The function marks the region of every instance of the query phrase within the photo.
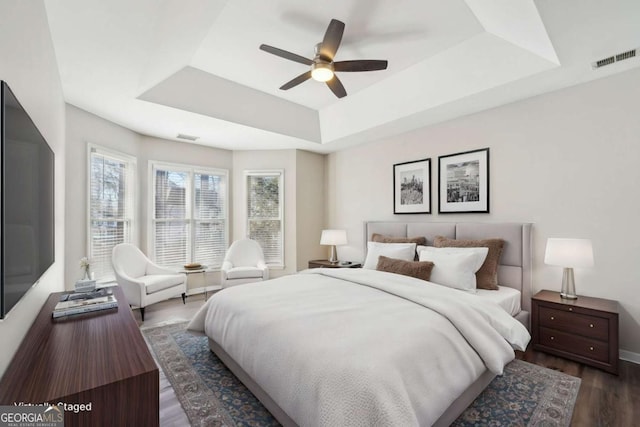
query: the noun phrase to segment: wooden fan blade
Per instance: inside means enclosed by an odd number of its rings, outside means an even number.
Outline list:
[[[335,74],[332,79],[328,80],[326,83],[327,85],[335,95],[339,98],[346,97],[347,93],[343,85],[339,79]]]
[[[311,78],[311,71],[308,71],[296,77],[279,88],[282,90],[287,90],[296,86]]]
[[[336,72],[360,72],[369,71],[386,70],[389,61],[383,60],[352,60],[350,61],[344,61],[334,62],[333,66]]]
[[[304,57],[269,45],[262,44],[259,48],[264,51],[272,54],[289,60],[307,65],[312,65],[313,61]]]
[[[338,20],[332,19],[325,33],[320,49],[320,56],[327,61],[332,61],[339,47],[344,32],[345,24]]]

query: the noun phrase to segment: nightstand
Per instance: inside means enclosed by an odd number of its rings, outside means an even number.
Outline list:
[[[354,262],[348,265],[342,265],[338,262],[339,263],[332,263],[327,260],[313,260],[308,262],[308,268],[361,268],[363,264]]]
[[[606,371],[617,375],[619,361],[618,302],[599,298],[580,296],[575,300],[561,299],[559,292],[544,290],[537,293],[532,299],[532,339],[533,349],[559,356],[602,369]]]

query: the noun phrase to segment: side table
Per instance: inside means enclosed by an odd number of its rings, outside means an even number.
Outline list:
[[[208,297],[207,292],[208,294],[208,289],[206,281],[206,275],[210,270],[206,265],[202,265],[198,268],[192,268],[190,269],[186,268],[182,268],[177,271],[185,274],[188,276],[192,274],[197,274],[201,273],[203,278],[203,285],[205,301],[206,301]],[[211,290],[216,291],[223,288],[220,286],[213,286]]]
[[[569,359],[602,369],[613,374],[618,375],[619,355],[618,305],[616,301],[592,297],[580,296],[573,300],[561,298],[558,292],[544,290],[537,293],[532,299],[532,344],[534,349]]]
[[[332,263],[327,260],[312,260],[308,262],[308,268],[361,268],[363,264],[355,262],[349,262],[349,264],[340,264],[345,261],[336,263]]]

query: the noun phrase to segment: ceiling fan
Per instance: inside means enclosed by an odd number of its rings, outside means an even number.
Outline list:
[[[289,60],[311,66],[310,70],[298,76],[281,86],[280,90],[288,90],[311,78],[325,83],[339,99],[348,94],[335,72],[356,72],[385,70],[388,64],[387,60],[365,60],[333,61],[341,41],[344,32],[345,24],[338,20],[332,19],[326,31],[322,42],[315,45],[315,55],[312,60],[299,55],[274,47],[264,44],[260,45],[260,49],[264,51]]]

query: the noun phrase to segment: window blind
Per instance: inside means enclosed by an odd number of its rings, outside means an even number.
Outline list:
[[[106,281],[115,278],[111,263],[112,250],[115,245],[122,243],[130,242],[133,234],[133,192],[135,188],[135,159],[128,156],[104,151],[94,146],[90,146],[89,167],[89,247],[88,256],[91,262],[91,270],[95,275],[96,280]]]
[[[259,242],[263,250],[266,264],[274,265],[284,265],[283,246],[283,239],[282,172],[246,172],[248,234],[250,238]]]
[[[153,170],[154,202],[153,237],[154,259],[158,264],[166,266],[181,266],[186,263],[197,262],[215,269],[221,265],[226,251],[228,236],[227,217],[226,171],[204,170],[167,165],[155,165]]]

